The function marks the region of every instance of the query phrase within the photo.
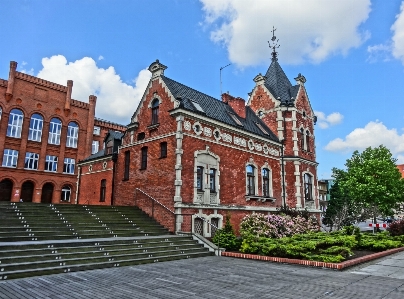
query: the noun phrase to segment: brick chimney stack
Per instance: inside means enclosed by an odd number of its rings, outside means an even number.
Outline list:
[[[70,111],[70,106],[72,90],[73,82],[72,80],[68,80],[67,83],[67,90],[65,104],[64,110],[67,112]]]
[[[10,67],[8,83],[6,93],[6,100],[7,102],[11,100],[13,96],[13,94],[14,80],[17,66],[17,62],[13,61],[10,61]]]
[[[235,112],[240,117],[245,119],[246,117],[246,104],[245,100],[239,97],[234,97],[227,93],[223,93],[225,94],[222,94],[222,100],[223,102],[228,104]]]

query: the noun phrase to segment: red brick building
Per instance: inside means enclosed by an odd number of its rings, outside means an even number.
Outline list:
[[[77,202],[77,162],[102,148],[102,142],[109,129],[124,131],[126,127],[94,118],[97,97],[90,94],[88,103],[71,99],[73,81],[68,80],[66,86],[54,83],[32,76],[17,71],[17,62],[11,62],[8,81],[0,78],[0,201],[17,201],[21,200],[30,202],[57,203],[61,202],[72,203]]]
[[[232,221],[236,228],[246,213],[257,212],[271,213],[284,203],[290,207],[305,208],[315,213],[319,213],[315,151],[314,126],[316,120],[304,86],[305,78],[299,73],[296,86],[291,84],[279,64],[275,53],[265,76],[259,75],[254,78],[255,84],[247,104],[243,99],[226,94],[219,100],[166,77],[164,73],[166,67],[157,60],[149,66],[152,77],[141,101],[130,122],[122,140],[114,167],[114,180],[109,184],[113,172],[102,178],[98,171],[102,165],[111,169],[113,158],[90,157],[88,161],[79,165],[85,170],[80,180],[80,188],[89,188],[91,181],[99,184],[104,178],[112,191],[115,205],[137,205],[172,230],[197,232],[208,237],[214,233],[208,224],[198,217],[204,218],[221,228],[226,214],[230,212]],[[101,190],[95,197],[101,198],[102,186],[97,185],[94,191]],[[98,160],[89,170],[91,159]],[[161,203],[163,207],[154,202],[150,197]]]

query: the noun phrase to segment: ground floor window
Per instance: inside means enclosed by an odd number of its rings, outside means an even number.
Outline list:
[[[69,202],[70,201],[71,193],[71,187],[67,185],[64,185],[62,188],[61,197],[61,201],[65,202]]]

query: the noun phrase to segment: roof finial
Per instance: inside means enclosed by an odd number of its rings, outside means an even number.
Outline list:
[[[271,39],[272,43],[272,46],[270,41],[268,41],[269,47],[273,50],[271,54],[272,54],[272,60],[277,60],[277,58],[278,52],[277,54],[276,49],[280,47],[278,44],[279,39],[276,38],[275,33],[276,29],[277,30],[273,25],[273,30],[271,31],[273,35]]]

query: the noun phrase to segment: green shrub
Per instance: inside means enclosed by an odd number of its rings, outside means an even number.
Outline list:
[[[240,248],[242,240],[235,235],[234,230],[230,222],[230,214],[226,214],[226,220],[225,225],[222,229],[218,229],[215,234],[212,241],[216,245],[220,247],[226,248],[228,250],[237,250]]]

